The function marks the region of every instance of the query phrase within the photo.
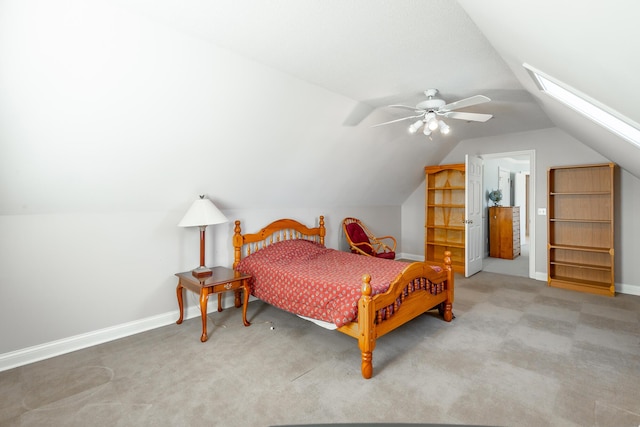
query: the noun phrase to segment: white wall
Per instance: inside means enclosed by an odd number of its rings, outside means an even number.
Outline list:
[[[484,203],[493,203],[487,200],[487,193],[498,188],[499,174],[499,169],[501,168],[509,171],[513,180],[515,173],[522,172],[528,172],[529,168],[528,161],[526,165],[521,161],[519,162],[514,159],[502,157],[487,157],[483,163],[484,169],[483,173]],[[511,194],[511,206],[517,206],[513,203],[515,194]],[[503,199],[502,205],[507,206]]]
[[[404,203],[401,208],[402,224],[402,233],[401,237],[402,245],[402,252],[406,258],[417,260],[424,260],[425,216],[425,202],[426,184],[424,178],[421,183]]]
[[[357,101],[313,85],[145,17],[119,3],[105,0],[52,2],[44,0],[7,0],[0,2],[0,100],[2,153],[0,160],[0,214],[30,214],[68,212],[164,211],[177,208],[197,194],[208,193],[221,208],[286,206],[399,206],[419,180],[419,174],[397,173],[393,180],[371,166],[402,164],[409,170],[419,169],[425,151],[433,147],[419,142],[402,143],[410,137],[387,127],[373,129],[368,125],[342,126]],[[389,118],[381,109],[367,118],[375,123]]]
[[[344,216],[359,216],[375,231],[400,236],[400,205],[371,206],[365,201],[378,191],[374,183],[363,192],[352,191],[341,175],[366,176],[369,172],[368,159],[379,154],[374,147],[386,141],[365,137],[373,131],[367,127],[349,128],[340,125],[356,102],[299,80],[132,13],[110,2],[73,0],[62,2],[8,0],[0,2],[0,295],[0,368],[165,324],[175,323],[177,316],[174,273],[194,268],[198,262],[198,231],[175,226],[198,194],[207,194],[231,220],[242,219],[245,231],[256,230],[271,220],[287,216],[314,225],[321,214],[326,216],[328,247],[340,247],[340,222]],[[232,265],[231,237],[233,224],[207,228],[207,265]],[[397,157],[416,158],[398,149]]]
[[[175,273],[197,267],[199,259],[199,234],[197,228],[180,228],[176,225],[189,206],[188,202],[180,210],[139,212],[75,213],[0,216],[0,257],[2,264],[0,275],[0,369],[31,361],[44,351],[63,352],[159,326],[174,323],[177,318],[176,283]],[[231,222],[207,228],[206,264],[231,266],[233,259],[231,240],[235,220],[239,219],[244,232],[254,232],[273,220],[286,217],[298,220],[310,226],[317,226],[319,215],[324,215],[327,229],[326,245],[335,248],[340,248],[342,218],[349,216],[359,217],[375,232],[400,236],[400,207],[344,207],[331,209],[321,208],[246,209],[223,211]],[[197,307],[196,295],[186,291],[186,304],[191,307]],[[216,299],[211,298],[209,310],[216,310]]]
[[[607,159],[557,128],[461,141],[445,158],[440,164],[463,163],[465,154],[480,155],[485,154],[514,152],[534,149],[536,153],[536,174],[535,200],[530,201],[537,207],[547,207],[547,169],[552,166],[609,162]],[[616,235],[615,254],[616,266],[615,275],[617,291],[635,293],[640,290],[640,270],[632,268],[639,255],[636,242],[640,239],[640,230],[636,220],[639,207],[640,181],[628,172],[620,170],[616,192]],[[424,233],[424,182],[402,206],[402,226],[403,252],[424,255],[423,240],[419,236]],[[535,251],[535,271],[537,277],[547,277],[547,216],[535,216],[536,247],[530,249]]]
[[[637,262],[640,258],[640,224],[638,220],[638,214],[640,210],[640,180],[625,170],[619,169],[618,178],[616,183],[617,189],[615,196],[615,209],[616,213],[615,220],[615,262],[616,266],[615,273],[616,284],[621,284],[621,291],[640,295],[637,290],[640,289],[640,269]]]

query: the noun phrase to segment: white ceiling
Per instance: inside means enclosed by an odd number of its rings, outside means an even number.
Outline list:
[[[640,67],[638,18],[640,14],[640,4],[632,0],[605,2],[569,0],[514,1],[434,0],[240,0],[195,1],[169,0],[127,0],[126,5],[133,5],[145,14],[212,42],[221,47],[358,102],[342,124],[371,126],[374,122],[364,120],[372,109],[395,103],[415,105],[426,88],[438,88],[443,98],[449,102],[477,94],[488,95],[494,102],[466,110],[495,114],[493,120],[483,124],[453,121],[454,131],[448,142],[472,138],[558,126],[640,177],[638,149],[625,142],[603,142],[617,139],[563,108],[537,91],[522,68],[522,62],[528,62],[633,120],[640,123],[640,105],[632,94],[640,94]],[[402,113],[382,108],[382,114],[402,118]],[[406,122],[392,125],[398,133],[406,130]]]
[[[2,194],[6,212],[64,211],[88,208],[75,194],[94,194],[92,210],[165,208],[164,204],[195,194],[210,194],[223,209],[284,206],[348,206],[401,205],[424,180],[423,166],[440,163],[459,141],[540,129],[556,126],[640,178],[640,150],[540,93],[522,67],[525,61],[639,123],[640,63],[640,1],[620,0],[605,2],[569,0],[268,0],[66,0],[63,4],[42,0],[0,1],[0,93],[0,109],[6,117],[0,134],[16,156],[0,156],[0,178],[7,181],[24,175]],[[408,135],[406,121],[372,129],[372,125],[402,116],[384,106],[394,103],[416,105],[427,88],[437,88],[448,102],[483,93],[493,101],[468,109],[495,115],[486,124],[450,119],[451,135]],[[173,173],[176,164],[190,165],[190,173]],[[33,189],[32,181],[49,184]]]
[[[492,104],[465,110],[493,113],[496,119],[482,125],[456,122],[455,140],[548,127],[552,124],[459,4],[450,0],[303,0],[278,0],[272,1],[250,0],[195,1],[165,0],[136,0],[124,2],[128,5],[134,4],[143,13],[210,41],[219,46],[306,81],[359,102],[341,124],[358,125],[370,109],[396,103],[414,105],[424,98],[423,90],[436,87],[447,102],[483,93],[494,100]],[[406,129],[406,124],[395,125],[399,133]],[[384,111],[388,113],[402,116],[403,112]]]
[[[640,3],[632,0],[615,0],[607,2],[568,0],[556,1],[550,0],[528,1],[491,0],[479,2],[471,0],[457,0],[462,6],[525,88],[531,93],[554,124],[634,175],[640,178],[640,148],[618,137],[538,91],[521,64],[527,63],[602,104],[608,109],[625,118],[640,128],[640,104],[636,101],[640,91],[640,81],[636,76],[640,75],[640,31],[637,20],[640,15]]]

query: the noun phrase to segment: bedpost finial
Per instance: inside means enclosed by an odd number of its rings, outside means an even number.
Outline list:
[[[324,238],[326,234],[326,230],[325,226],[324,217],[323,215],[320,215],[319,220],[319,234],[320,244],[324,245]]]
[[[368,274],[364,274],[362,277],[362,295],[370,297],[372,293],[372,290],[370,282],[372,277]]]
[[[444,251],[444,263],[449,266],[452,264],[451,255],[452,257],[452,252],[450,251]]]
[[[234,268],[240,261],[241,254],[240,254],[243,243],[243,238],[241,232],[240,221],[236,219],[234,230],[233,243],[235,256]]]

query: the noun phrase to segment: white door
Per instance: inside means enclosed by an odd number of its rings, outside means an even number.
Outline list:
[[[482,196],[483,162],[481,158],[476,156],[466,155],[465,160],[466,171],[465,175],[466,179],[465,188],[465,277],[468,277],[482,270],[483,253],[482,242]]]
[[[511,199],[511,175],[510,171],[499,167],[499,183],[498,187],[502,192],[502,199],[500,203],[501,206],[512,206]]]

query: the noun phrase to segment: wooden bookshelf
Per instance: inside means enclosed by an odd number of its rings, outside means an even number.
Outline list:
[[[550,286],[610,296],[615,296],[614,267],[614,179],[615,163],[553,167],[548,169],[548,282]]]
[[[460,164],[429,166],[425,167],[426,183],[425,230],[425,260],[438,263],[442,262],[444,251],[452,251],[452,264],[454,271],[464,273],[465,267],[465,227],[464,223],[465,205],[465,164]]]

